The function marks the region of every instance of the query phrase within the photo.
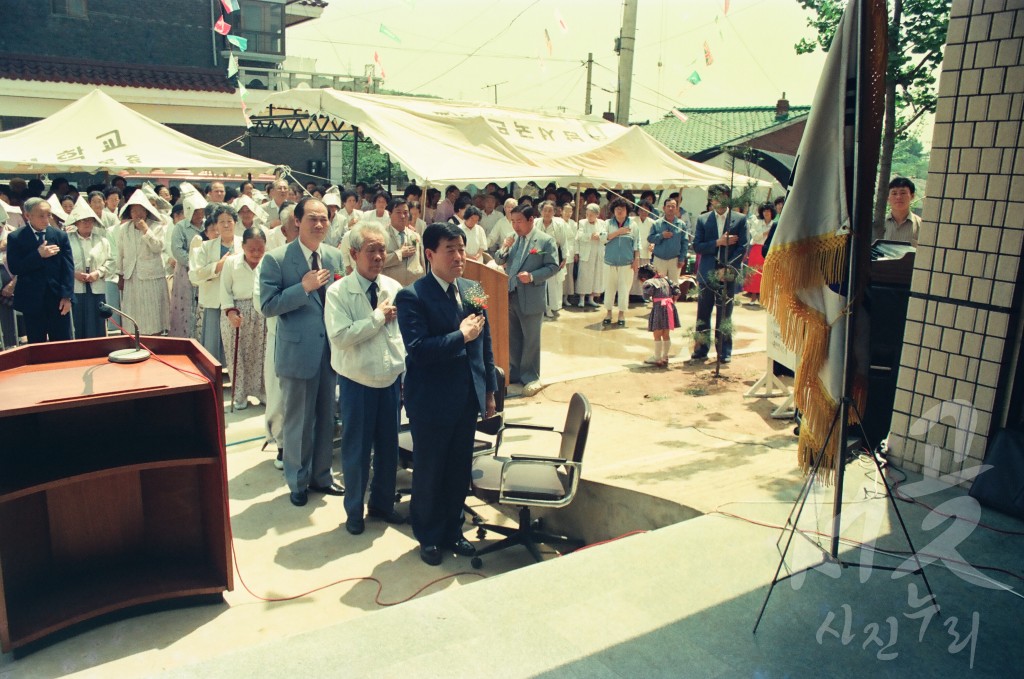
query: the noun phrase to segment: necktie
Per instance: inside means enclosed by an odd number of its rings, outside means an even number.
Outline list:
[[[37,244],[42,245],[45,236],[45,232],[41,231],[37,231],[35,234],[37,238]]]
[[[509,270],[508,288],[510,293],[515,290],[517,278],[516,277],[522,264],[524,259],[525,245],[522,239],[517,238],[513,246],[513,252],[511,258],[512,265]]]
[[[320,260],[318,252],[313,252],[311,257],[312,261],[312,270],[320,270]],[[326,291],[324,286],[320,286],[317,290],[318,295],[321,301],[321,303],[325,305],[326,297]]]
[[[371,309],[376,309],[378,304],[377,287],[376,282],[371,282],[367,292]]]
[[[402,231],[397,231],[398,239],[400,246],[404,246],[405,242],[405,237],[404,230]]]
[[[458,301],[456,294],[456,285],[453,281],[448,287],[447,294],[452,303],[455,307],[457,311],[461,312],[461,308]]]

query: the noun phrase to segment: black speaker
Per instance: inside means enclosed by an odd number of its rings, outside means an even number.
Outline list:
[[[993,467],[975,477],[969,493],[983,505],[1014,517],[1024,519],[1024,433],[1015,430],[1003,429],[998,431],[990,441],[983,463]]]
[[[870,359],[867,404],[862,423],[869,443],[874,447],[887,436],[890,428],[909,299],[909,288],[904,286],[872,284],[867,287],[865,294],[865,307],[870,323],[869,355]]]

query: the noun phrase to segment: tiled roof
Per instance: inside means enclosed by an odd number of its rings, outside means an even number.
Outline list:
[[[768,133],[774,128],[806,118],[811,106],[791,106],[786,118],[776,118],[776,106],[713,108],[682,108],[676,109],[687,117],[686,123],[670,113],[663,119],[648,125],[643,129],[674,151],[688,157],[700,152]]]
[[[182,67],[139,66],[106,62],[83,60],[70,61],[47,57],[15,54],[0,55],[0,75],[1,79],[74,83],[173,90],[220,92],[234,92],[223,70]]]

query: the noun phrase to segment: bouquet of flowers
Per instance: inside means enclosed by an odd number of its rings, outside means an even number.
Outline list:
[[[468,288],[463,295],[463,304],[467,311],[474,313],[481,313],[487,309],[488,301],[488,297],[479,282],[473,282]]]

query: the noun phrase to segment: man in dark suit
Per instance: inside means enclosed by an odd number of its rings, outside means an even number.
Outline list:
[[[8,239],[7,263],[11,273],[17,277],[13,301],[14,309],[23,313],[26,333],[30,343],[71,339],[70,313],[72,306],[71,300],[74,289],[74,261],[68,237],[64,231],[50,225],[50,205],[42,198],[29,198],[23,206],[29,223],[11,234]]]
[[[509,283],[509,344],[510,382],[524,384],[523,395],[532,396],[541,390],[540,371],[541,330],[546,303],[546,282],[559,271],[557,245],[553,237],[534,227],[535,211],[531,206],[517,206],[511,210],[510,222],[517,236],[505,247],[495,252],[495,261],[505,265]]]
[[[299,236],[294,241],[267,254],[262,261],[259,281],[261,310],[265,317],[278,317],[276,337],[275,366],[281,385],[283,412],[283,452],[284,472],[293,506],[304,506],[307,501],[307,490],[340,497],[345,490],[333,480],[331,469],[334,426],[334,401],[336,377],[330,363],[331,355],[325,324],[325,303],[327,287],[343,269],[341,253],[337,249],[322,243],[330,226],[326,205],[317,199],[305,198],[294,207],[294,216],[299,226]]]
[[[404,397],[411,428],[415,453],[410,516],[413,532],[419,542],[421,560],[430,565],[441,564],[443,548],[460,555],[471,556],[476,550],[462,535],[462,508],[470,482],[473,441],[477,417],[494,415],[496,384],[489,326],[484,308],[469,293],[477,284],[460,277],[465,267],[465,236],[457,225],[434,223],[423,234],[424,253],[430,265],[430,273],[399,292],[396,298],[399,326],[407,352]]]
[[[698,300],[696,331],[707,336],[710,331],[710,319],[712,308],[717,308],[715,325],[716,331],[716,350],[722,363],[731,363],[732,340],[731,333],[721,333],[722,324],[731,319],[735,286],[735,275],[739,270],[746,250],[747,236],[746,216],[729,208],[730,188],[722,183],[708,188],[712,210],[700,216],[697,223],[693,249],[701,256],[697,274],[700,288]],[[710,337],[705,341],[698,340],[692,359],[704,360],[708,357]]]

